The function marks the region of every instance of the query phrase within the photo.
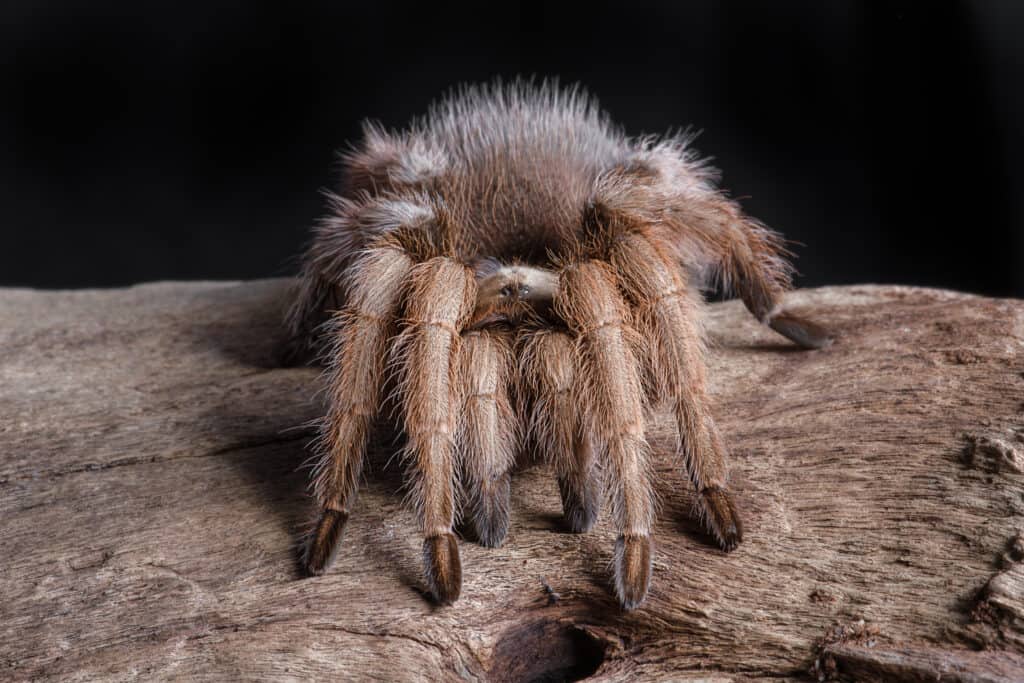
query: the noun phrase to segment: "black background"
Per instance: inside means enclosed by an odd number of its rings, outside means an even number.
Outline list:
[[[584,84],[631,134],[691,125],[703,131],[696,145],[724,170],[724,183],[751,213],[805,246],[798,247],[801,285],[889,282],[942,286],[998,295],[1024,296],[1024,2],[862,2],[851,0],[772,2],[474,3],[460,8],[422,3],[122,3],[35,0],[2,4],[0,19],[0,284],[51,287],[111,286],[156,279],[245,278],[287,274],[324,202],[318,190],[337,179],[334,152],[356,137],[363,116],[397,127],[454,84],[532,73]]]

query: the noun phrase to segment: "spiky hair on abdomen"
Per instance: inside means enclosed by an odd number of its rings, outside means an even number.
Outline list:
[[[362,142],[344,156],[347,169],[346,186],[358,192],[421,192],[442,212],[458,236],[454,245],[459,257],[470,262],[482,256],[497,258],[528,258],[542,262],[548,249],[555,250],[576,236],[582,212],[598,175],[627,158],[631,148],[627,138],[611,124],[592,98],[579,89],[561,89],[549,82],[536,87],[521,81],[510,84],[461,88],[435,105],[405,131],[386,131],[376,124],[366,124]]]
[[[588,234],[588,218],[604,200],[595,190],[609,189],[611,200],[629,203],[660,200],[657,179],[680,191],[713,192],[716,173],[690,149],[691,135],[683,133],[661,137],[630,138],[612,122],[593,97],[578,87],[561,88],[555,82],[518,81],[457,88],[403,130],[388,130],[373,121],[364,122],[362,139],[341,155],[343,174],[340,193],[327,192],[329,214],[315,227],[313,245],[307,253],[299,305],[292,310],[290,326],[297,338],[310,338],[324,318],[323,308],[340,308],[345,298],[344,287],[333,285],[365,245],[402,226],[431,222],[431,231],[404,231],[405,246],[423,257],[446,253],[472,265],[486,258],[550,268],[593,245],[602,235]],[[707,265],[699,247],[678,240],[682,257],[693,256],[687,267],[705,282],[729,269]],[[640,196],[628,196],[615,184],[624,179],[637,185]]]

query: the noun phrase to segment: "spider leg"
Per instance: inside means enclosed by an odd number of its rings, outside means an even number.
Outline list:
[[[515,416],[509,397],[512,362],[511,350],[507,335],[487,330],[474,330],[463,333],[460,357],[460,376],[465,394],[458,440],[461,452],[460,459],[465,477],[470,511],[479,542],[486,547],[499,547],[507,535],[509,523],[510,473],[518,442]]]
[[[760,322],[805,348],[821,348],[833,342],[826,330],[811,322],[782,310],[783,295],[790,288],[792,269],[784,241],[778,234],[743,214],[738,204],[714,188],[716,173],[694,157],[685,138],[663,141],[639,152],[632,162],[607,174],[600,182],[599,194],[621,209],[642,218],[644,223],[666,227],[678,261],[697,270],[699,275],[717,274],[725,289],[736,291],[748,309]]]
[[[293,305],[288,310],[285,323],[290,337],[281,356],[287,364],[313,360],[331,344],[325,329],[332,314],[346,304],[347,291],[358,257],[364,248],[388,241],[406,246],[398,237],[403,232],[418,231],[434,223],[437,217],[433,210],[422,202],[385,197],[347,197],[328,193],[330,213],[314,227],[314,239],[306,251]]]
[[[428,588],[439,603],[450,603],[457,599],[461,589],[461,567],[456,539],[452,532],[455,513],[455,446],[456,417],[461,395],[458,359],[462,328],[472,311],[476,296],[476,286],[471,270],[451,258],[436,257],[415,266],[410,274],[410,288],[406,299],[405,328],[396,342],[396,347],[404,426],[408,438],[407,455],[413,480],[413,496],[419,510],[424,538],[423,554]]]
[[[640,367],[635,351],[636,335],[628,320],[629,312],[617,289],[615,274],[607,263],[593,260],[569,265],[560,274],[560,288],[555,300],[555,310],[577,336],[581,370],[577,373],[573,394],[577,403],[584,406],[585,428],[594,439],[604,465],[608,470],[613,514],[619,530],[615,553],[616,595],[625,609],[637,608],[646,597],[651,577],[651,547],[650,534],[654,513],[654,503],[645,434],[644,398]]]
[[[543,450],[556,471],[565,520],[572,531],[578,533],[588,531],[596,522],[603,492],[592,440],[583,435],[578,417],[578,407],[572,393],[577,379],[578,360],[575,341],[565,332],[543,329],[524,336],[522,354],[525,379],[533,401],[530,428],[538,447]]]
[[[303,563],[308,573],[318,576],[330,564],[348,518],[362,468],[366,445],[372,421],[379,408],[386,345],[390,326],[396,315],[404,282],[412,266],[412,260],[403,250],[389,246],[380,246],[366,251],[353,268],[348,306],[342,313],[336,315],[332,333],[334,346],[329,371],[329,411],[322,425],[321,434],[322,455],[316,469],[314,490],[321,512],[314,530],[308,539]]]
[[[638,325],[651,342],[650,352],[655,391],[670,402],[678,424],[679,446],[687,471],[697,490],[705,522],[723,549],[732,550],[742,539],[742,524],[726,487],[727,470],[725,449],[709,410],[701,330],[698,326],[700,301],[699,294],[689,289],[666,244],[641,228],[622,235],[611,248],[610,260],[618,271],[622,285],[638,308]]]
[[[588,437],[580,436],[575,441],[572,452],[565,459],[558,476],[558,482],[564,515],[571,531],[581,533],[590,530],[597,520],[601,505],[602,487],[601,479],[593,443]]]
[[[815,323],[783,310],[783,296],[789,285],[789,275],[780,275],[781,248],[774,233],[747,220],[739,220],[733,225],[738,226],[735,232],[728,232],[726,263],[725,268],[731,271],[731,282],[747,308],[755,318],[778,333],[805,348],[814,349],[827,347],[834,341],[826,330]]]
[[[689,233],[699,240],[704,250],[709,252],[725,287],[734,289],[752,315],[759,321],[804,348],[824,348],[834,341],[825,329],[814,323],[783,310],[783,296],[790,286],[792,268],[787,259],[788,254],[779,235],[744,215],[735,203],[714,192],[704,191],[685,199],[680,210],[682,219],[687,226],[693,228]]]

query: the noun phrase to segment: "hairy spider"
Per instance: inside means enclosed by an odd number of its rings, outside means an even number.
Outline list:
[[[315,229],[289,322],[299,346],[326,354],[329,409],[322,426],[314,489],[320,512],[302,557],[309,574],[321,574],[330,563],[353,505],[371,426],[393,393],[412,493],[422,526],[426,582],[435,600],[446,604],[459,598],[462,572],[453,524],[464,509],[484,546],[500,546],[509,527],[510,468],[526,442],[547,458],[556,473],[567,524],[576,533],[590,529],[606,499],[619,533],[615,547],[615,590],[622,606],[632,610],[646,598],[651,574],[651,530],[656,508],[645,425],[654,406],[669,406],[678,425],[677,456],[696,489],[702,518],[722,548],[732,550],[742,539],[742,525],[727,487],[726,450],[710,413],[705,370],[701,288],[714,281],[737,292],[756,319],[804,347],[822,347],[830,338],[817,326],[780,310],[791,272],[781,237],[752,219],[716,188],[717,173],[696,157],[686,136],[629,138],[617,130],[589,97],[577,91],[521,83],[464,89],[436,105],[406,131],[392,132],[367,123],[361,143],[345,155],[343,193],[330,196],[330,213]]]

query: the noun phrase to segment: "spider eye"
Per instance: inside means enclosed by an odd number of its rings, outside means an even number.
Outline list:
[[[511,287],[508,285],[505,286],[500,289],[500,295],[504,298],[506,298],[511,295]]]
[[[519,291],[520,296],[524,296],[528,295],[530,291],[530,287],[527,285],[521,285]]]

